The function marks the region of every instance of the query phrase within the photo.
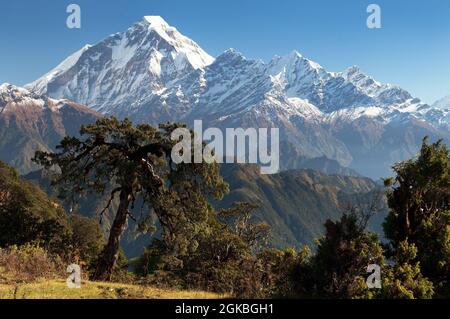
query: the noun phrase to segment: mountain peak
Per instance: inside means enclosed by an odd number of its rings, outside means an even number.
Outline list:
[[[433,104],[433,107],[440,109],[450,109],[450,94],[448,94],[448,95],[441,99],[437,101]]]
[[[147,26],[151,29],[155,31],[162,37],[166,39],[171,38],[173,37],[173,33],[177,32],[176,28],[171,26],[160,16],[144,16],[143,20],[143,24]]]
[[[350,67],[345,70],[344,73],[349,74],[354,74],[361,73],[361,69],[356,65],[354,65]]]
[[[129,99],[138,100],[137,96],[146,96],[149,90],[158,90],[168,82],[176,78],[180,78],[192,71],[202,69],[214,62],[214,58],[205,52],[199,45],[170,25],[161,16],[146,16],[140,21],[134,24],[126,30],[109,36],[93,46],[86,46],[73,54],[52,70],[36,81],[26,86],[31,91],[60,99],[67,98],[100,110],[104,105],[99,105],[94,97],[100,94],[114,96],[115,100],[123,103],[123,99]],[[101,74],[92,70],[104,70]]]
[[[160,16],[144,16],[144,23],[148,26],[149,34],[154,32],[169,45],[170,49],[164,47],[162,51],[168,51],[173,50],[178,57],[176,63],[179,64],[183,62],[182,60],[186,60],[194,69],[200,69],[206,67],[214,62],[214,58],[205,52],[199,45],[189,38],[180,33],[176,28],[170,25]],[[160,51],[159,48],[154,47],[152,48]],[[161,52],[162,55],[165,55]]]
[[[294,61],[300,59],[304,58],[303,57],[297,50],[294,50],[289,53],[284,55],[276,55],[272,58],[272,62],[279,61]]]
[[[244,60],[246,59],[244,55],[240,52],[236,50],[233,48],[229,48],[220,55],[219,58],[238,58],[242,60]]]
[[[321,65],[305,57],[297,51],[295,49],[289,53],[285,55],[281,56],[276,55],[269,63],[269,74],[274,75],[281,73],[292,72],[300,74],[305,74],[311,72],[326,77],[327,73]],[[292,78],[293,79],[297,77],[294,74]]]
[[[11,84],[6,82],[5,83],[1,83],[0,86],[0,92],[2,92],[6,90],[7,90],[7,88],[11,86]]]
[[[167,22],[160,16],[144,16],[143,20],[148,23],[154,26],[162,26],[166,27],[169,26]]]
[[[276,57],[275,60],[277,60],[284,64],[289,64],[293,65],[299,63],[306,65],[309,68],[316,71],[323,71],[323,67],[319,64],[316,62],[305,57],[300,53],[296,50],[294,50],[287,54],[288,55],[280,56]]]
[[[303,57],[301,53],[300,53],[296,50],[292,50],[287,56],[287,57],[296,58],[301,58]]]

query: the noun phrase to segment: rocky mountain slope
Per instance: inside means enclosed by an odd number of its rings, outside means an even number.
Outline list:
[[[9,84],[1,84],[0,89],[0,160],[12,165],[22,173],[26,173],[38,168],[31,161],[36,150],[52,150],[66,135],[77,135],[81,125],[94,122],[98,118],[99,114],[89,108],[67,100],[58,100],[46,97]]]

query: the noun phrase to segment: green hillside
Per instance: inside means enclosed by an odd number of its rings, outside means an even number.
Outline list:
[[[352,204],[357,204],[361,202],[369,202],[372,196],[379,188],[372,180],[365,178],[331,175],[311,170],[291,170],[272,175],[260,175],[258,166],[244,165],[223,165],[222,174],[230,185],[231,192],[217,205],[225,207],[236,201],[250,202],[259,206],[258,213],[258,218],[272,226],[273,236],[273,245],[278,246],[298,246],[302,244],[310,244],[324,233],[323,223],[328,219],[334,220],[339,218],[345,208]],[[375,217],[372,225],[375,230],[381,230],[379,225],[384,216]]]

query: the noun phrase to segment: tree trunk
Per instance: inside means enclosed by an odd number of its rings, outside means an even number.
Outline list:
[[[129,212],[128,208],[131,202],[132,194],[132,189],[122,189],[120,195],[120,202],[110,233],[108,241],[103,251],[102,256],[96,270],[94,277],[95,280],[110,281],[116,263],[119,255],[120,245],[120,239],[126,227]]]

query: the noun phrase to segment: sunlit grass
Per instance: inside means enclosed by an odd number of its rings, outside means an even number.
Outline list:
[[[115,283],[93,282],[83,282],[81,288],[77,289],[69,289],[64,280],[41,280],[36,282],[20,284],[16,283],[0,284],[0,299],[211,299],[224,298],[227,296],[217,294],[199,291],[168,290],[139,285]]]

